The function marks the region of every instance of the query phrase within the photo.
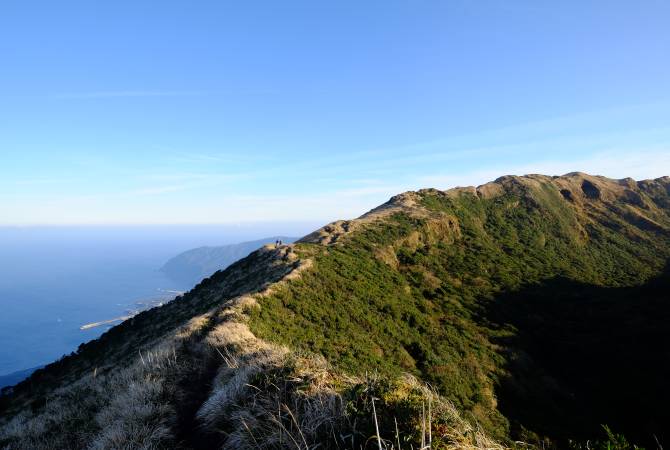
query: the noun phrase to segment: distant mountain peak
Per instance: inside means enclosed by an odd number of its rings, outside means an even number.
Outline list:
[[[160,269],[171,278],[191,287],[218,271],[224,270],[231,264],[245,257],[266,244],[274,244],[277,240],[287,244],[293,242],[297,238],[285,236],[274,236],[257,240],[219,246],[205,246],[185,251],[169,259]]]

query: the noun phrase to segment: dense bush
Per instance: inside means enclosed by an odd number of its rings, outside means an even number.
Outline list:
[[[661,271],[670,252],[667,234],[650,231],[619,212],[617,203],[603,207],[577,207],[549,182],[535,188],[513,183],[500,195],[485,199],[467,192],[450,196],[438,191],[424,191],[420,203],[430,214],[399,213],[366,223],[331,247],[301,243],[297,250],[314,258],[313,268],[262,301],[262,307],[253,313],[250,326],[261,337],[323,354],[328,360],[352,374],[374,369],[389,373],[410,372],[429,382],[496,436],[516,435],[536,439],[546,436],[560,438],[597,432],[598,422],[588,422],[579,430],[570,430],[571,422],[546,412],[535,417],[559,421],[552,424],[526,418],[545,407],[551,409],[551,393],[573,387],[574,380],[565,380],[566,385],[553,389],[549,385],[558,382],[550,378],[538,380],[546,395],[536,398],[533,407],[521,415],[514,412],[524,408],[524,396],[504,395],[511,380],[525,372],[529,380],[557,370],[561,363],[577,364],[564,356],[545,367],[542,358],[528,359],[536,335],[518,331],[521,325],[490,306],[507,301],[507,296],[558,277],[596,287],[637,286]],[[597,340],[608,332],[596,322],[584,339]],[[545,291],[559,297],[573,292],[554,283]],[[558,308],[579,309],[579,304],[557,301]],[[597,375],[608,380],[617,371],[604,369]],[[525,314],[554,311],[537,302],[538,309]],[[530,433],[523,427],[529,423],[539,434]],[[557,339],[567,336],[552,329]],[[600,317],[593,313],[588,319],[598,321]],[[582,303],[587,304],[592,300],[587,294]],[[497,402],[504,397],[504,409]],[[524,366],[518,360],[530,359]]]
[[[663,426],[670,422],[665,407],[670,401],[668,352],[670,308],[668,272],[661,272],[670,254],[669,180],[638,183],[593,178],[586,184],[578,174],[555,181],[548,177],[503,178],[481,190],[425,191],[400,196],[361,220],[334,224],[294,247],[264,248],[200,283],[193,291],[168,304],[136,316],[33,375],[2,399],[0,444],[32,448],[84,448],[91,442],[153,442],[154,447],[212,448],[224,442],[244,442],[249,448],[272,447],[276,436],[281,444],[286,432],[323,448],[344,445],[343,436],[352,436],[369,446],[378,425],[387,445],[393,441],[396,421],[406,442],[418,446],[425,438],[425,399],[433,399],[445,415],[434,415],[434,448],[495,448],[490,433],[516,448],[515,438],[546,448],[633,448],[620,432],[634,442],[652,447],[668,439]],[[280,363],[289,351],[284,344],[313,362],[315,353],[327,357],[327,365],[306,370]],[[274,407],[277,402],[292,403],[302,417],[299,422]],[[247,424],[252,419],[267,432],[265,442],[257,443]],[[278,359],[268,366],[265,356],[269,348]],[[48,436],[60,428],[59,441]]]

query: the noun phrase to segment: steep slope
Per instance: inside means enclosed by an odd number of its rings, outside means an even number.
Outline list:
[[[0,428],[0,446],[11,449],[140,448],[274,448],[287,446],[356,448],[366,444],[379,426],[387,437],[395,437],[408,445],[426,439],[427,432],[420,433],[422,423],[434,423],[429,440],[448,448],[503,448],[461,417],[450,402],[409,376],[385,378],[374,375],[352,376],[334,370],[318,355],[297,353],[254,337],[245,323],[250,311],[281,285],[293,282],[310,266],[309,260],[299,260],[292,246],[267,246],[200,283],[194,290],[168,304],[140,314],[105,333],[101,338],[81,346],[78,352],[40,370],[2,397],[2,424]]]
[[[670,251],[670,219],[668,215],[668,178],[638,183],[628,180],[615,181],[578,173],[556,178],[542,176],[504,177],[486,185],[443,192],[431,190],[402,194],[358,221],[335,223],[306,238],[300,250],[315,261],[314,269],[265,300],[252,317],[251,328],[259,337],[303,347],[324,354],[332,362],[351,372],[372,366],[389,372],[408,371],[431,383],[489,430],[501,437],[515,430],[518,438],[533,439],[533,434],[519,433],[527,423],[509,411],[527,410],[526,398],[508,387],[522,373],[528,378],[545,377],[547,382],[526,397],[543,393],[535,411],[556,402],[556,397],[564,397],[544,424],[533,427],[542,437],[587,437],[598,430],[599,424],[635,414],[640,421],[648,412],[650,425],[661,419],[650,411],[625,412],[632,404],[600,405],[614,414],[594,418],[579,431],[564,420],[566,403],[577,387],[530,356],[530,337],[520,342],[518,324],[499,313],[491,314],[491,305],[505,304],[499,297],[533,286],[549,285],[557,277],[595,287],[639,286],[662,272]],[[637,367],[638,380],[648,370],[654,379],[668,374],[666,360],[646,347],[657,347],[659,341],[639,341],[632,347],[646,356],[646,364]],[[667,317],[668,305],[659,299],[652,310],[637,315],[639,328],[654,324],[666,343],[670,335],[657,323],[658,314]],[[593,319],[591,332],[584,339],[602,339],[603,347],[594,351],[612,352],[598,315],[609,311],[603,306]],[[646,431],[628,428],[624,419],[614,424],[641,438],[650,438]],[[644,398],[649,402],[667,398],[667,388],[656,382],[656,397]],[[630,303],[608,321],[626,320]],[[571,290],[546,290],[554,296],[573,295]],[[577,412],[587,402],[577,398],[571,406]],[[601,368],[600,379],[610,379],[607,369]],[[595,299],[584,306],[584,312],[591,310]],[[505,405],[498,405],[503,388]],[[575,308],[572,300],[560,306]],[[626,389],[626,383],[607,387]],[[616,364],[625,366],[631,362],[623,359]]]
[[[7,386],[11,386],[16,384],[27,377],[35,371],[38,367],[34,367],[36,368],[31,368],[14,372],[6,375],[0,376],[0,389],[1,389]]]
[[[504,177],[481,187],[405,192],[357,220],[335,222],[289,246],[264,248],[206,280],[182,298],[123,323],[72,356],[37,372],[5,399],[5,417],[14,417],[0,430],[0,442],[12,448],[180,448],[316,446],[346,448],[377,444],[374,434],[407,447],[431,438],[433,446],[495,448],[489,434],[504,444],[519,439],[541,446],[567,446],[568,440],[596,438],[605,422],[638,442],[667,439],[663,425],[670,417],[663,407],[670,398],[665,381],[670,375],[666,342],[670,342],[667,261],[670,254],[670,177],[647,181],[615,180],[576,173],[560,177],[540,176]]]
[[[224,269],[234,262],[247,256],[252,252],[267,244],[273,243],[280,239],[283,243],[293,243],[297,238],[282,236],[276,236],[258,240],[213,247],[200,247],[183,252],[171,258],[159,269],[173,279],[188,285],[193,286],[203,279],[208,277],[217,271]]]

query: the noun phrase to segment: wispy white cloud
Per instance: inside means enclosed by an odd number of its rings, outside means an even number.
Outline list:
[[[228,89],[202,90],[168,90],[142,89],[81,91],[67,92],[58,92],[47,95],[49,98],[60,99],[97,99],[112,98],[135,97],[185,97],[208,96],[215,95],[220,96],[233,95],[246,95],[250,96],[259,95],[268,95],[275,94],[280,91],[269,89],[260,88],[254,89],[247,89],[232,88]]]
[[[188,185],[168,185],[166,186],[159,186],[143,188],[127,192],[127,195],[134,196],[139,196],[156,195],[181,191],[188,189]]]
[[[345,197],[360,197],[377,194],[388,194],[394,192],[394,189],[398,189],[398,186],[386,184],[382,184],[377,186],[369,186],[356,188],[352,188],[342,189],[338,190],[333,193],[334,196]]]
[[[446,189],[457,186],[479,185],[506,174],[522,175],[532,173],[559,175],[578,170],[615,178],[631,177],[638,179],[670,175],[670,147],[650,147],[642,149],[613,148],[579,158],[564,160],[557,155],[526,162],[477,166],[471,170],[436,171],[404,179],[361,179],[341,183],[340,187],[292,193],[280,191],[245,194],[240,189],[228,189],[220,191],[200,191],[186,202],[175,202],[171,194],[192,189],[194,184],[180,182],[150,185],[126,192],[101,195],[57,196],[41,201],[39,210],[23,202],[9,202],[5,204],[5,212],[9,217],[20,218],[14,223],[25,224],[35,223],[70,224],[226,224],[244,222],[308,221],[325,223],[335,220],[357,217],[384,202],[397,193],[428,187]]]
[[[156,173],[146,173],[138,174],[133,180],[142,187],[120,193],[123,195],[154,195],[171,193],[181,191],[217,188],[249,177],[248,173],[237,173],[233,174],[221,173],[174,172],[160,172]]]
[[[532,147],[540,148],[549,143],[558,143],[571,146],[597,145],[621,137],[660,135],[667,137],[670,130],[665,121],[659,121],[658,117],[666,117],[670,112],[670,100],[665,99],[658,102],[620,106],[597,110],[576,112],[569,114],[512,124],[502,127],[483,129],[468,133],[455,134],[391,146],[353,151],[344,156],[347,161],[367,160],[373,158],[388,160],[390,156],[395,161],[402,162],[410,159],[440,157],[453,160],[500,153],[513,154]],[[650,125],[644,118],[656,119],[656,125]],[[637,124],[631,123],[631,116],[639,119]],[[617,128],[617,123],[623,126]]]
[[[73,162],[77,169],[71,188],[57,192],[48,185],[67,182],[66,178],[30,177],[30,167],[21,175],[26,177],[14,185],[45,184],[37,189],[0,189],[6,220],[10,222],[116,223],[233,223],[244,221],[316,220],[326,222],[337,219],[356,217],[384,202],[397,193],[428,187],[446,189],[457,186],[482,184],[505,174],[521,175],[531,173],[558,175],[577,170],[616,178],[631,177],[639,179],[670,175],[670,127],[641,121],[625,127],[606,126],[602,128],[581,125],[581,121],[604,120],[596,114],[589,113],[525,124],[464,136],[427,141],[385,149],[351,153],[316,152],[309,156],[287,153],[282,159],[272,160],[273,153],[264,153],[202,150],[198,151],[177,151],[173,149],[153,149],[136,160],[121,160],[111,156],[101,157],[94,152],[80,155],[81,160]],[[129,91],[115,93],[129,96],[190,95],[186,93]],[[614,118],[620,113],[615,111],[604,114]],[[88,93],[97,95],[113,97],[112,93]]]
[[[51,185],[72,183],[75,180],[71,178],[27,178],[15,180],[12,182],[16,185],[22,186],[43,185]]]
[[[135,171],[133,179],[142,182],[169,181],[183,181],[202,182],[206,181],[223,183],[238,180],[247,177],[248,173],[246,172],[227,173],[221,172],[205,172],[173,171],[141,172]]]
[[[477,185],[485,183],[503,175],[519,175],[532,174],[561,175],[571,172],[578,171],[615,178],[631,177],[637,180],[662,177],[670,174],[670,147],[655,147],[644,149],[618,149],[614,148],[581,158],[575,158],[568,161],[555,158],[543,158],[525,163],[498,164],[478,169],[457,173],[436,173],[416,178],[416,187],[433,187],[441,189],[447,189],[451,187]]]
[[[50,95],[51,98],[60,99],[90,99],[113,98],[136,97],[185,97],[206,95],[208,92],[200,91],[181,91],[177,90],[173,91],[141,90],[119,90],[117,91],[101,91],[79,92],[71,92],[57,93]]]

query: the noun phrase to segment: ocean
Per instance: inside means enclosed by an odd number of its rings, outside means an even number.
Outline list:
[[[97,337],[112,325],[108,324],[81,330],[82,326],[123,316],[150,303],[174,297],[175,292],[189,290],[191,286],[167,277],[159,269],[170,258],[183,251],[200,246],[230,244],[277,234],[303,235],[315,228],[314,224],[262,224],[239,226],[154,226],[132,227],[46,227],[0,228],[0,376],[46,364],[77,349],[80,344]]]

